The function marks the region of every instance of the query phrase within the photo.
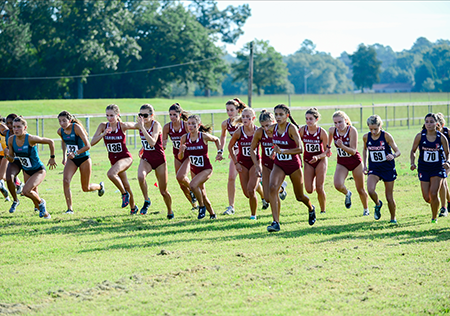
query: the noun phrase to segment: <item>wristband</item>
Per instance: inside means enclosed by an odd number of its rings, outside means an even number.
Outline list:
[[[331,146],[330,145],[326,145],[327,148],[330,149],[331,149]]]
[[[217,152],[217,154],[223,154],[223,149],[219,149]]]
[[[55,158],[55,155],[50,155],[50,158],[53,159]]]

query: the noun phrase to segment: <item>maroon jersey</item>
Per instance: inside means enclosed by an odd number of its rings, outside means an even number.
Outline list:
[[[239,151],[237,157],[238,162],[242,165],[248,169],[249,169],[253,166],[253,162],[250,155],[251,145],[253,139],[253,135],[249,136],[245,134],[244,128],[242,125],[241,130],[241,135],[237,142],[239,149]],[[259,158],[258,147],[256,150],[257,159],[259,160]],[[255,125],[254,130],[256,130],[257,129]]]
[[[273,142],[272,137],[269,137],[264,129],[263,128],[262,133],[263,133],[260,141],[262,149],[262,164],[268,168],[271,169],[273,168],[273,164],[274,162],[272,158],[273,150]]]
[[[355,169],[362,161],[360,154],[357,151],[355,155],[351,155],[342,149],[336,146],[337,152],[337,163],[342,165],[351,171]],[[340,136],[336,128],[333,135],[335,145],[338,139],[341,139],[344,145],[348,147],[350,146],[350,141],[349,137],[350,131],[351,126],[348,126],[346,131],[344,135]]]
[[[238,126],[237,125],[233,126],[231,123],[231,119],[229,117],[227,120],[227,131],[229,132],[230,136],[234,136],[233,135],[238,128]],[[237,142],[233,148],[235,149],[235,153],[237,153],[238,146]]]
[[[324,148],[323,143],[320,137],[321,133],[321,127],[318,127],[316,132],[313,134],[309,133],[309,132],[306,125],[305,124],[302,140],[304,148],[304,161],[307,162],[311,160],[313,156],[319,155],[323,153],[324,152]],[[312,166],[316,167],[320,160],[319,160]]]
[[[139,130],[142,145],[143,149],[143,153],[141,158],[149,163],[152,167],[152,169],[155,169],[166,161],[165,154],[162,144],[162,137],[161,132],[158,136],[156,144],[154,146],[150,146],[143,133]],[[153,119],[151,127],[147,131],[151,137],[153,134],[153,129],[155,122]]]
[[[186,144],[185,156],[189,156],[190,162],[190,168],[193,173],[197,174],[204,170],[213,169],[208,156],[208,148],[207,143],[204,142],[203,137],[203,133],[199,132],[197,140],[192,141],[190,137],[190,133],[187,134],[186,141],[185,146]]]
[[[107,134],[103,138],[105,144],[109,154],[109,159],[112,166],[118,161],[125,158],[132,157],[126,146],[126,136],[121,129],[120,122],[117,122],[117,126],[116,129]],[[106,123],[106,129],[110,127],[109,121]]]
[[[277,153],[275,157],[274,164],[280,167],[284,171],[286,175],[290,175],[301,167],[300,159],[298,154],[290,155],[292,154],[279,154]],[[278,146],[282,149],[293,149],[298,148],[297,144],[289,136],[289,129],[290,123],[287,123],[285,131],[280,136],[278,133],[278,124],[275,126],[273,134],[273,144]]]
[[[178,157],[179,150],[181,137],[187,133],[185,128],[184,121],[181,120],[181,125],[179,130],[177,131],[173,128],[173,124],[171,121],[169,124],[169,131],[168,135],[169,135],[172,141],[173,145],[173,154],[176,160]],[[184,157],[182,161],[186,160],[185,159]]]

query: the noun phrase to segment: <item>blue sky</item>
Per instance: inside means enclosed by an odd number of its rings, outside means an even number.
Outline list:
[[[298,50],[304,39],[311,39],[316,45],[317,50],[329,53],[334,57],[338,57],[344,50],[352,54],[361,42],[367,45],[378,43],[391,46],[394,51],[400,51],[404,49],[410,49],[417,38],[422,36],[433,42],[439,39],[450,39],[450,1],[355,1],[317,1],[313,2],[303,1],[218,1],[219,8],[223,9],[227,6],[248,3],[252,11],[252,15],[247,21],[243,29],[245,33],[239,39],[236,45],[225,45],[227,50],[232,53],[241,49],[244,44],[256,38],[268,40],[273,47],[284,55],[291,54]]]

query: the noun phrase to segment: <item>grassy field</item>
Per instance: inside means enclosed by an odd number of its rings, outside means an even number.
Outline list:
[[[129,216],[129,209],[120,209],[120,195],[106,176],[109,165],[105,148],[100,144],[92,149],[93,169],[92,182],[106,181],[106,194],[101,198],[95,193],[82,193],[77,173],[72,182],[75,215],[66,215],[62,184],[62,165],[50,171],[39,189],[53,218],[47,222],[38,217],[30,200],[23,197],[16,213],[8,213],[10,202],[0,206],[0,314],[83,315],[262,315],[337,314],[392,315],[445,314],[450,312],[450,254],[448,250],[450,223],[448,218],[440,218],[438,225],[432,225],[430,207],[422,200],[416,172],[409,171],[409,153],[412,140],[420,128],[416,125],[409,128],[397,126],[390,129],[403,155],[397,159],[398,178],[395,189],[398,225],[389,225],[388,209],[383,207],[380,221],[373,220],[373,203],[369,202],[371,217],[362,217],[362,206],[356,194],[350,211],[344,207],[344,196],[333,188],[332,182],[336,161],[335,149],[329,161],[326,184],[328,205],[326,214],[319,214],[317,222],[312,228],[307,224],[307,209],[293,198],[292,185],[288,186],[288,198],[282,203],[281,232],[268,234],[265,227],[271,222],[270,210],[259,211],[257,221],[250,221],[248,203],[241,191],[237,189],[236,216],[220,216],[227,205],[226,189],[228,161],[213,163],[214,174],[207,184],[208,195],[219,217],[216,221],[196,219],[175,180],[172,156],[168,150],[169,190],[173,199],[175,218],[170,221],[166,219],[166,210],[152,174],[147,177],[152,205],[147,216]],[[137,180],[138,158],[127,173],[137,202],[141,208],[143,200]],[[42,161],[48,161],[48,149],[40,150]],[[355,193],[354,182],[349,178],[345,184]],[[378,190],[383,201],[383,185],[379,183]],[[311,200],[318,207],[316,194],[311,194]],[[61,152],[57,151],[57,161],[61,161]],[[137,157],[137,149],[131,149],[133,156]],[[210,155],[214,156],[214,149],[210,147]]]

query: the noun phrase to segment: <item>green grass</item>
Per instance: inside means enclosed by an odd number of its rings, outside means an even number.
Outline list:
[[[345,184],[354,192],[352,209],[344,208],[344,196],[333,189],[332,182],[336,162],[335,149],[329,164],[326,182],[328,206],[326,215],[318,215],[318,222],[312,228],[307,224],[307,209],[293,198],[292,185],[288,185],[288,197],[282,204],[280,233],[266,233],[266,227],[271,221],[270,210],[259,211],[258,221],[250,221],[248,203],[241,191],[237,189],[236,216],[219,216],[218,221],[197,220],[175,181],[172,155],[168,150],[169,190],[173,199],[175,218],[169,222],[165,217],[166,211],[152,173],[147,178],[152,205],[147,216],[129,216],[129,209],[120,209],[120,195],[106,176],[109,164],[104,146],[98,145],[92,149],[93,169],[92,182],[106,181],[106,194],[100,198],[94,193],[82,193],[78,173],[72,181],[75,214],[70,216],[63,214],[66,208],[62,188],[62,166],[48,171],[46,179],[39,187],[39,192],[46,201],[53,218],[47,222],[38,217],[30,200],[22,197],[17,213],[8,214],[10,203],[4,203],[0,210],[0,314],[13,313],[48,315],[74,314],[79,315],[248,315],[350,314],[387,315],[445,314],[449,312],[450,304],[449,284],[450,254],[448,250],[450,235],[450,219],[442,218],[437,225],[430,224],[431,210],[422,199],[416,173],[409,171],[409,153],[411,142],[420,126],[409,129],[397,127],[391,131],[403,155],[397,160],[398,176],[395,189],[398,225],[390,226],[387,207],[383,207],[381,220],[374,222],[372,201],[370,217],[365,217],[352,180],[348,179]],[[205,187],[217,213],[221,214],[227,205],[226,188],[228,161],[213,163],[214,174]],[[143,200],[137,180],[138,159],[127,173],[137,202],[142,207]],[[381,182],[378,186],[379,197],[385,201]],[[45,162],[48,158],[48,149],[39,153]],[[318,205],[316,193],[310,196],[314,204]],[[61,161],[61,154],[58,150],[56,160]],[[137,150],[132,149],[133,156],[137,158]]]

